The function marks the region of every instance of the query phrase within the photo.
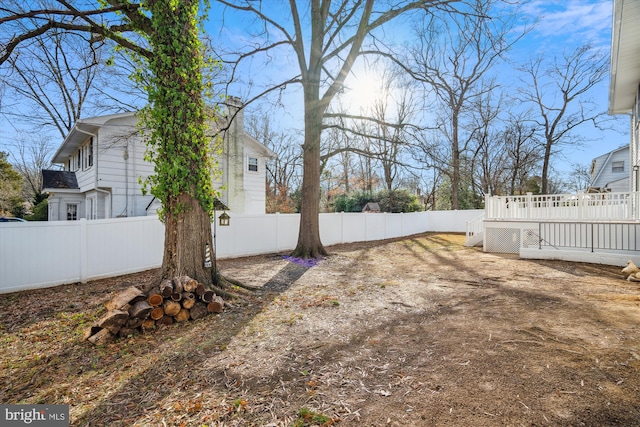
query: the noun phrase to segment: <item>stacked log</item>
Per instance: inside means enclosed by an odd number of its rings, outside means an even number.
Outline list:
[[[208,290],[201,284],[187,276],[181,276],[168,280],[164,280],[156,287],[145,293],[142,289],[136,286],[131,286],[125,289],[105,304],[107,312],[90,327],[85,331],[84,339],[96,345],[104,345],[114,340],[118,337],[128,336],[161,326],[174,324],[202,318],[211,313],[222,313],[224,306],[224,301],[212,291]]]
[[[640,282],[640,268],[639,268],[630,260],[629,260],[626,267],[621,270],[622,273],[628,281],[636,282]]]

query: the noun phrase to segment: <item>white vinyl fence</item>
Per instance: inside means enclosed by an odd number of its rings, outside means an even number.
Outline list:
[[[0,223],[0,293],[72,283],[142,271],[160,266],[162,261],[164,238],[164,226],[155,216],[100,220],[14,223]],[[325,245],[362,241],[380,240],[431,231],[448,232],[465,232],[466,223],[479,215],[481,210],[463,211],[435,211],[399,214],[348,213],[320,214],[321,239]],[[281,214],[247,215],[232,214],[230,227],[215,226],[217,258],[227,258],[292,250],[296,245],[300,218],[298,214]]]

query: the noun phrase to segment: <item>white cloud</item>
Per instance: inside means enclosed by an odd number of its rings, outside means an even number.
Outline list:
[[[523,11],[533,20],[538,20],[534,32],[540,37],[560,37],[575,41],[578,40],[582,42],[591,41],[597,44],[609,42],[611,28],[612,0],[594,0],[590,1],[578,0],[559,1],[541,0],[534,0],[525,6]]]

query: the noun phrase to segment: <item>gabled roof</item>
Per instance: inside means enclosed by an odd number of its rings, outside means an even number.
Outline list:
[[[79,188],[76,177],[75,172],[54,170],[42,170],[42,190],[52,190],[69,189],[73,190],[75,189],[79,190]]]
[[[378,203],[374,202],[369,202],[363,207],[362,212],[380,212],[380,207]]]
[[[640,80],[640,0],[614,0],[610,76],[609,99],[609,114],[623,114],[631,112]]]
[[[245,131],[244,133],[246,138],[244,139],[247,141],[259,152],[266,157],[271,158],[276,158],[277,154],[270,149],[265,145],[261,143],[256,139]]]
[[[132,116],[136,114],[135,112],[126,112],[124,113],[114,114],[83,119],[78,120],[54,155],[52,161],[54,163],[64,163],[69,156],[70,156],[87,140],[88,136],[95,135],[102,126],[109,121],[114,119]]]
[[[591,172],[592,178],[592,184],[598,181],[603,173],[610,160],[613,156],[616,153],[623,150],[628,150],[630,149],[629,145],[624,145],[620,147],[602,155],[597,157],[592,160]],[[597,174],[594,176],[592,175]]]

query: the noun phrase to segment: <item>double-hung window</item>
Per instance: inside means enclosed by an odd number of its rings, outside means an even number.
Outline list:
[[[253,172],[257,172],[258,170],[258,159],[253,157],[249,157],[248,160],[248,170]]]

